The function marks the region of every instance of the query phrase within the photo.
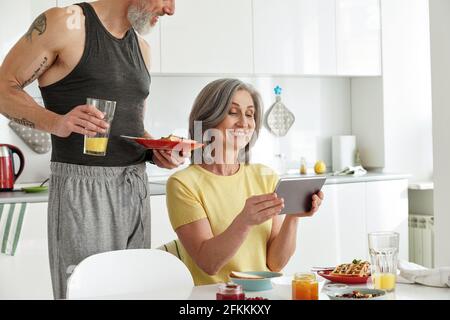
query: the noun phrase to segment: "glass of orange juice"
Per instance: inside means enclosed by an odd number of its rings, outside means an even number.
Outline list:
[[[372,283],[375,289],[380,289],[389,292],[394,291],[396,286],[397,264],[399,245],[399,234],[395,232],[373,232],[368,234],[369,246],[369,251],[371,259],[371,265]]]
[[[90,98],[87,99],[87,104],[95,107],[105,115],[103,120],[109,124],[109,128],[107,129],[105,133],[98,133],[93,137],[85,136],[84,143],[84,154],[88,155],[97,156],[105,156],[106,154],[110,131],[111,126],[114,116],[116,106],[116,102],[112,101]]]
[[[319,294],[319,288],[317,279],[315,273],[295,273],[294,278],[292,282],[292,300],[318,300]]]

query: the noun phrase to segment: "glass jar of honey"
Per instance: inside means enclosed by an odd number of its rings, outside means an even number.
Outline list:
[[[241,285],[236,284],[229,282],[231,283],[227,283],[219,284],[218,288],[218,292],[216,294],[216,300],[245,300],[245,294]]]
[[[296,273],[292,282],[292,300],[318,300],[319,294],[318,286],[318,282],[315,273]]]

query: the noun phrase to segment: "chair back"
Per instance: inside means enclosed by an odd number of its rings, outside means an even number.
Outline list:
[[[106,252],[90,256],[76,266],[68,281],[66,299],[138,299],[161,300],[179,300],[188,299],[194,285],[192,277],[188,269],[182,261],[170,253],[155,249],[131,249]]]

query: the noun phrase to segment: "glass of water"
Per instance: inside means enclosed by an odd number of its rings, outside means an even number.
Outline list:
[[[105,133],[98,133],[93,137],[85,136],[84,143],[84,154],[88,155],[97,156],[105,156],[106,154],[110,131],[111,126],[114,116],[116,105],[116,101],[111,101],[98,99],[88,98],[87,101],[87,105],[91,105],[95,107],[105,115],[103,120],[109,124],[109,128],[107,129]]]
[[[372,282],[375,289],[379,289],[391,292],[395,290],[397,271],[397,266],[399,246],[399,234],[395,232],[371,232],[368,236],[370,259],[371,257],[371,268]]]

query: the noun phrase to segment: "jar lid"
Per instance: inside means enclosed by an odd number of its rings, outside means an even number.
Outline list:
[[[305,272],[294,273],[294,280],[307,280],[312,281],[316,280],[316,275],[315,273]]]
[[[227,283],[223,283],[219,284],[218,288],[218,292],[224,294],[234,294],[241,293],[243,292],[243,288],[241,285],[233,283],[234,282],[229,282]]]

